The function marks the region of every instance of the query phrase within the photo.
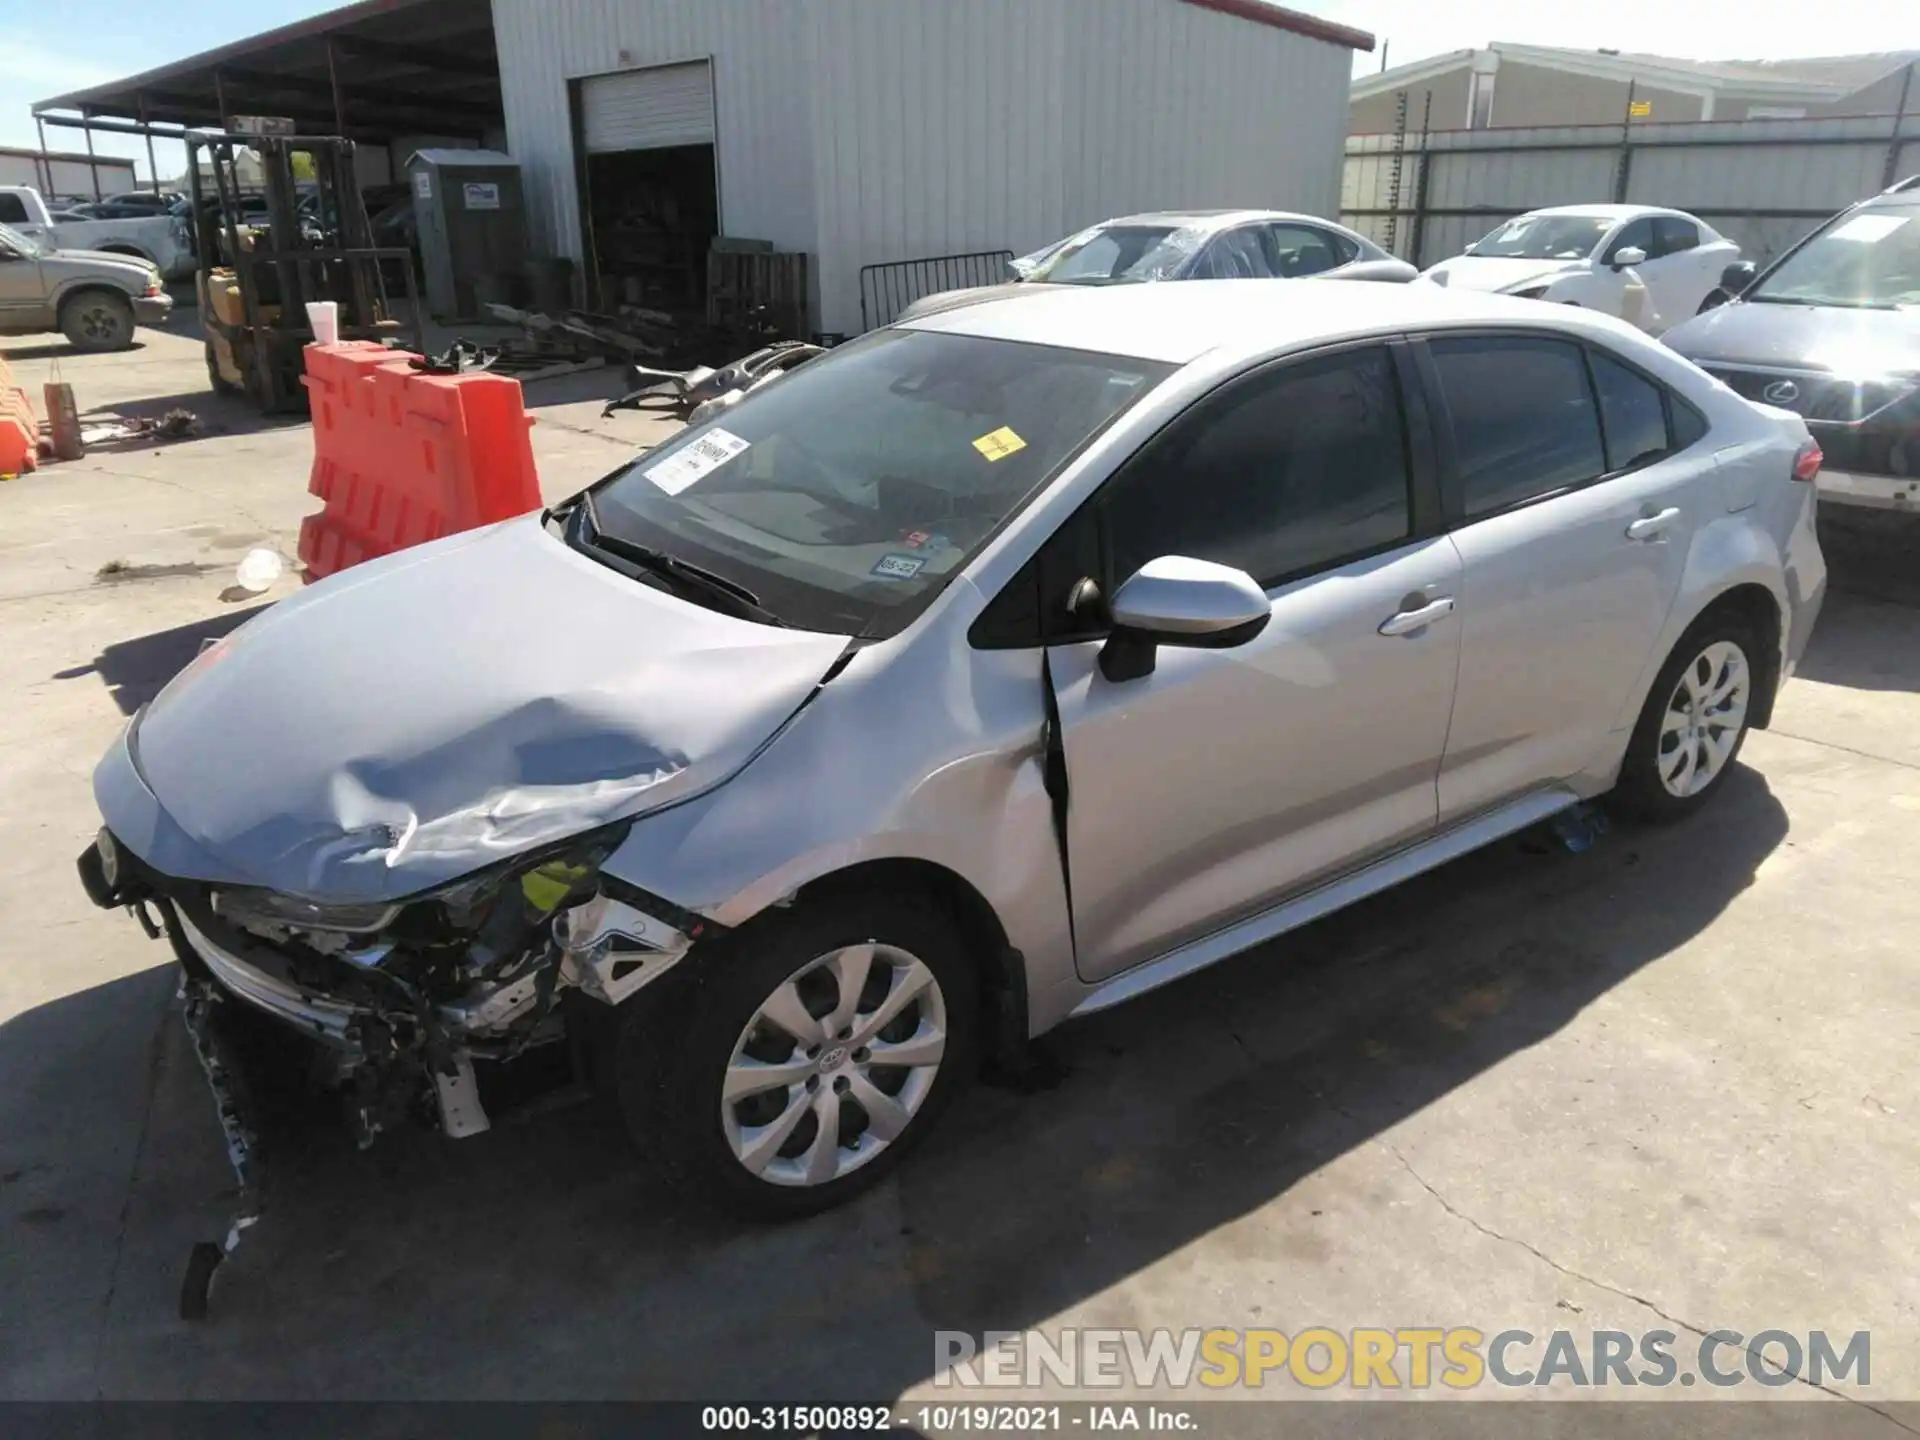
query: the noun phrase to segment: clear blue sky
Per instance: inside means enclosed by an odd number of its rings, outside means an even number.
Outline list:
[[[1287,0],[1294,7],[1366,29],[1390,42],[1390,63],[1398,65],[1450,50],[1497,41],[1639,51],[1707,59],[1762,59],[1920,48],[1920,5],[1897,5],[1885,0],[1830,0],[1794,7],[1757,5],[1750,0],[1692,0],[1651,8],[1602,3],[1527,6],[1499,0]],[[315,0],[0,0],[0,144],[35,145],[31,103],[100,81],[122,77],[335,7]],[[95,137],[101,152],[140,156],[145,179],[144,146],[123,137]],[[81,132],[49,130],[48,143],[55,149],[84,149]],[[184,167],[178,146],[163,146],[158,158],[163,174],[177,174]],[[1356,56],[1355,73],[1369,73],[1380,64],[1378,54]]]

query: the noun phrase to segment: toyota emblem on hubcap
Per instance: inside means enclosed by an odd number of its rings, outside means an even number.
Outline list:
[[[1799,398],[1800,392],[1798,385],[1793,380],[1781,380],[1768,385],[1762,392],[1764,401],[1777,405],[1787,405]]]
[[[824,1052],[820,1058],[819,1067],[822,1072],[833,1070],[843,1064],[847,1057],[847,1049],[842,1046],[836,1046]]]

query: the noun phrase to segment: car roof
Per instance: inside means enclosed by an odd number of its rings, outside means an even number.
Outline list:
[[[1223,229],[1235,224],[1268,220],[1301,221],[1330,226],[1334,224],[1319,217],[1292,212],[1258,209],[1220,209],[1147,212],[1117,217],[1101,222],[1102,227],[1121,225],[1153,225],[1214,230]]]
[[[1531,215],[1559,215],[1580,216],[1612,220],[1636,218],[1643,216],[1676,215],[1684,213],[1665,207],[1629,204],[1597,203],[1593,204],[1546,207],[1524,213]]]
[[[1537,302],[1428,284],[1316,279],[1239,280],[1095,286],[1054,286],[934,314],[905,324],[906,328],[1061,347],[1182,365],[1218,349],[1276,352],[1322,341],[1410,328],[1513,323],[1564,330],[1604,328],[1625,322],[1588,319],[1596,313],[1544,307]]]

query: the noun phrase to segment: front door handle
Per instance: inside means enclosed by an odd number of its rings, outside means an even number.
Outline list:
[[[1407,635],[1425,628],[1453,611],[1455,604],[1453,596],[1442,596],[1418,608],[1399,611],[1378,626],[1378,634],[1391,637]]]
[[[1682,511],[1678,508],[1669,507],[1655,514],[1643,517],[1631,523],[1625,531],[1627,538],[1637,541],[1652,541],[1663,537],[1668,529],[1680,518]]]

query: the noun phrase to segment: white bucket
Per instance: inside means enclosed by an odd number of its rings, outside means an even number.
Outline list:
[[[337,301],[308,302],[305,307],[309,323],[314,335],[314,343],[325,345],[337,344],[339,339],[339,313]]]

